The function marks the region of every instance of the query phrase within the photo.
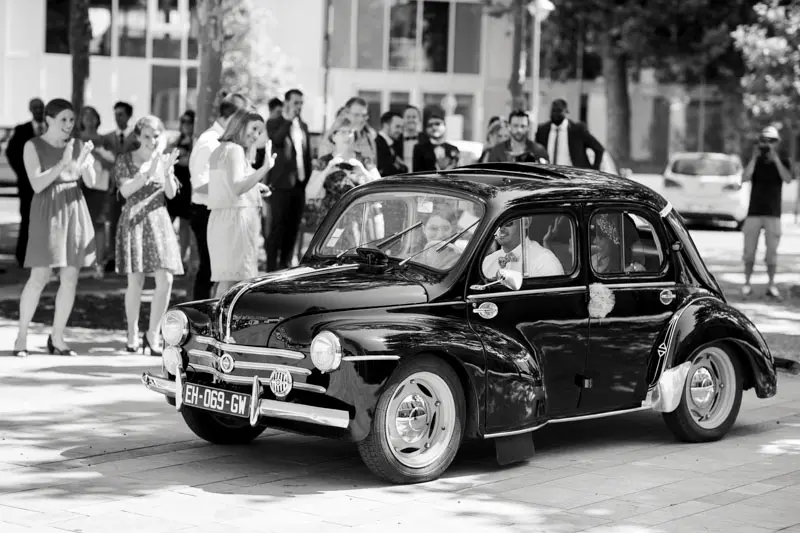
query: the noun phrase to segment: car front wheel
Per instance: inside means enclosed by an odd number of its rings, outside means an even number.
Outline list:
[[[198,437],[214,444],[228,445],[247,444],[264,432],[267,427],[261,426],[252,427],[248,419],[217,414],[194,407],[182,406],[181,413],[187,425]]]
[[[671,431],[681,440],[688,442],[707,442],[721,439],[729,430],[737,418],[742,398],[742,371],[738,358],[730,354],[724,346],[712,345],[701,349],[692,359],[679,406],[675,411],[663,414],[664,420]]]
[[[362,459],[371,471],[380,477],[398,484],[420,483],[438,478],[451,464],[460,446],[463,437],[466,408],[463,390],[453,369],[440,359],[426,357],[412,360],[398,367],[378,401],[370,434],[357,445]]]

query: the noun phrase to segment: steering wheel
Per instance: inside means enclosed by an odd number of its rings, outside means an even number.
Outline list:
[[[357,257],[369,265],[381,266],[390,264],[388,255],[378,248],[370,247],[360,247],[356,249]]]

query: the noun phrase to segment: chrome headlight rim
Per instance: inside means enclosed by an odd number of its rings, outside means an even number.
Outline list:
[[[184,370],[182,351],[178,346],[166,346],[162,353],[162,362],[166,371],[171,375],[177,375],[178,372]]]
[[[309,350],[309,354],[313,364],[319,370],[324,373],[332,372],[338,369],[341,364],[343,353],[340,338],[335,334],[328,330],[322,330],[312,340]],[[316,351],[314,346],[318,346],[320,342],[324,342],[329,348],[329,353],[324,355],[329,355],[331,363],[327,365],[323,362],[319,360],[319,356],[315,356]]]
[[[165,313],[160,322],[159,327],[160,332],[166,346],[174,346],[178,347],[183,345],[188,338],[189,330],[189,323],[187,315],[179,310],[170,310]],[[177,318],[180,331],[178,335],[178,339],[176,342],[170,335],[166,334],[164,329],[168,320],[172,320]]]

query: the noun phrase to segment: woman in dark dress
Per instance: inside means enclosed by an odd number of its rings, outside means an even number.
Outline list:
[[[53,268],[60,270],[60,283],[56,298],[52,332],[47,341],[48,353],[62,355],[77,355],[64,341],[64,331],[73,307],[80,268],[93,266],[95,259],[95,237],[92,221],[79,182],[82,178],[88,185],[93,186],[95,178],[94,159],[91,154],[94,145],[73,138],[75,116],[71,103],[62,99],[53,99],[44,107],[47,130],[42,136],[31,139],[24,145],[23,156],[24,164],[34,192],[30,210],[30,229],[24,265],[32,270],[20,297],[19,329],[13,352],[18,357],[28,356],[27,343],[28,328],[38,305],[41,293],[48,282]]]

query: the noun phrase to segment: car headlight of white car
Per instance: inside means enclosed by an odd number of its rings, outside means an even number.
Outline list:
[[[330,372],[335,370],[339,367],[342,357],[342,350],[339,338],[333,333],[329,331],[322,331],[313,338],[310,348],[310,356],[315,367],[323,372]]]
[[[188,336],[189,330],[188,318],[182,311],[176,310],[169,310],[162,318],[160,327],[162,337],[166,346],[181,346],[185,341]]]

